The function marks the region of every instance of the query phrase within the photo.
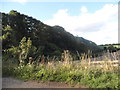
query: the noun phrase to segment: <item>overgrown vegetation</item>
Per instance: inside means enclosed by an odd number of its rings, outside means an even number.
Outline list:
[[[40,62],[40,63],[29,64],[29,62],[27,65],[20,67],[22,66],[18,66],[12,65],[11,66],[10,61],[8,65],[6,63],[5,66],[3,68],[3,76],[13,76],[26,81],[26,80],[51,81],[64,82],[68,83],[73,86],[77,84],[78,85],[83,85],[90,88],[119,88],[120,84],[119,75],[120,75],[119,71],[118,66],[117,66],[113,64],[109,64],[112,62],[109,57],[105,56],[103,61],[106,62],[100,65],[92,64],[93,61],[92,60],[89,56],[88,58],[89,55],[83,55],[81,61],[72,61],[72,58],[69,52],[68,51],[64,51],[63,56],[63,60],[65,61],[52,61],[44,63]],[[114,58],[116,57],[118,56],[114,56]]]
[[[81,37],[76,37],[71,34],[70,33],[65,31],[63,27],[57,26],[53,26],[53,27],[46,25],[40,21],[26,15],[20,13],[16,11],[12,10],[9,14],[2,13],[2,35],[0,38],[1,41],[2,39],[2,50],[3,54],[2,58],[3,64],[3,71],[3,76],[12,76],[20,79],[27,80],[34,80],[51,81],[64,82],[68,83],[73,86],[77,84],[92,88],[119,88],[120,84],[119,86],[120,81],[118,75],[119,77],[118,61],[117,64],[112,64],[113,60],[120,60],[119,54],[120,52],[116,53],[109,53],[107,54],[102,52],[104,48],[102,48],[102,49],[93,42],[85,39]],[[102,60],[104,62],[98,64],[94,63],[98,60]],[[109,48],[110,52],[114,49],[112,46]],[[100,56],[103,58],[99,59],[95,56]]]

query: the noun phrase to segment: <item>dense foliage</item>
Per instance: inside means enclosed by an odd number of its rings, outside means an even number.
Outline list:
[[[36,47],[39,54],[40,55],[51,56],[55,55],[56,56],[60,56],[63,51],[64,50],[68,50],[72,52],[72,53],[76,53],[77,50],[79,53],[88,52],[88,50],[90,50],[94,53],[100,51],[100,48],[94,43],[92,41],[86,40],[80,37],[76,37],[71,34],[70,33],[65,31],[64,28],[63,28],[59,26],[49,26],[36,19],[23,14],[20,14],[19,12],[12,10],[7,14],[3,13],[2,14],[2,37],[1,37],[3,41],[3,50],[9,49],[9,48],[13,47],[17,47],[19,46],[19,42],[21,41],[23,37],[30,38],[30,39],[32,42],[33,46],[35,46]]]

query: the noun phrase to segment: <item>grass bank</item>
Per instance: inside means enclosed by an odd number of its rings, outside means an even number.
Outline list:
[[[28,64],[25,66],[18,66],[11,63],[7,64],[8,62],[3,66],[3,76],[13,76],[26,81],[27,80],[47,81],[51,81],[64,82],[69,84],[73,86],[77,84],[78,85],[83,85],[90,88],[119,88],[120,84],[119,75],[120,77],[118,66],[115,66],[110,63],[107,62],[107,60],[110,62],[112,62],[112,60],[108,60],[107,57],[102,61],[106,61],[105,62],[104,64],[100,66],[95,64],[91,65],[91,60],[92,59],[83,57],[83,59],[82,60],[77,62],[73,61],[69,58],[67,58],[63,61],[53,61],[42,64],[41,63],[37,64]]]

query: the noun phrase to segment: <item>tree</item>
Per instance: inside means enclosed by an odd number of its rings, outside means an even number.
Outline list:
[[[9,25],[3,28],[2,29],[3,32],[1,33],[3,34],[0,38],[2,40],[6,40],[7,39],[10,34],[11,36],[11,31],[13,30]]]
[[[3,44],[2,42],[3,46],[3,49],[5,49],[11,46],[12,46],[13,43],[12,43],[14,40],[15,39],[13,33],[13,29],[8,25],[2,28],[2,37],[1,35],[0,40],[2,40]],[[9,43],[9,44],[8,45],[8,43]]]
[[[23,37],[21,41],[20,42],[19,46],[15,47],[16,46],[12,46],[12,47],[3,51],[7,52],[11,52],[11,56],[17,57],[17,58],[19,61],[19,65],[22,66],[26,65],[29,61],[29,59],[28,58],[33,56],[35,51],[36,51],[37,48],[33,46],[32,47],[32,42],[29,37],[27,40],[26,37]]]
[[[20,43],[20,47],[19,45],[20,49],[19,60],[21,66],[26,64],[26,60],[29,56],[30,51],[32,46],[32,42],[29,37],[27,41],[26,38],[27,37],[23,37]]]
[[[21,13],[16,12],[18,11],[12,10],[9,12],[9,15],[13,15],[16,16],[20,14]]]
[[[114,45],[110,45],[109,44],[108,49],[110,52],[115,52],[117,50],[116,47],[112,46]]]

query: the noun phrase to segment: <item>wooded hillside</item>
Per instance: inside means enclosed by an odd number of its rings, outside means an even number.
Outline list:
[[[1,37],[3,41],[3,50],[4,50],[8,49],[12,47],[16,47],[19,46],[20,42],[24,36],[27,40],[29,37],[31,41],[33,46],[36,47],[36,51],[39,54],[47,56],[47,55],[51,56],[55,55],[60,56],[63,51],[64,50],[68,50],[74,53],[77,51],[80,53],[88,52],[88,50],[89,50],[95,53],[101,50],[94,42],[87,40],[81,37],[78,37],[74,36],[70,33],[66,31],[63,27],[59,26],[49,26],[45,24],[39,20],[36,19],[32,17],[25,15],[13,10],[11,10],[8,14],[2,13],[2,37]]]

